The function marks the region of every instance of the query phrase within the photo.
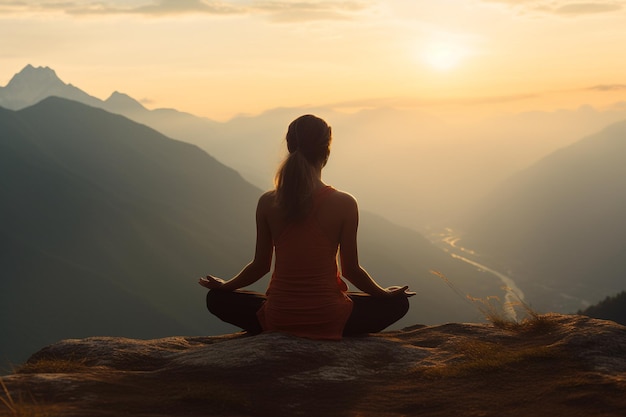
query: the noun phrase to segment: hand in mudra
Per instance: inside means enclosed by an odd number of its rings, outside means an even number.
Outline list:
[[[389,296],[393,297],[394,296],[405,295],[403,296],[409,297],[413,296],[417,293],[408,290],[408,286],[393,286],[385,289],[387,291],[388,295]]]
[[[201,277],[198,282],[200,285],[206,288],[211,289],[219,289],[223,286],[225,281],[219,278],[211,276],[212,275],[208,275],[205,277]]]

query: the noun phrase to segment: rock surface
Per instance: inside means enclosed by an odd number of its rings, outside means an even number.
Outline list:
[[[6,388],[3,398],[17,409],[37,408],[41,413],[32,415],[98,417],[127,415],[151,417],[170,416],[468,416],[626,416],[626,327],[610,322],[579,316],[547,315],[521,325],[500,328],[487,324],[448,324],[436,326],[415,326],[399,331],[346,339],[339,342],[306,340],[276,333],[263,334],[252,337],[240,334],[211,337],[176,337],[154,340],[139,340],[105,337],[61,341],[37,352],[13,374],[2,378]],[[8,406],[0,404],[0,415],[13,415]]]

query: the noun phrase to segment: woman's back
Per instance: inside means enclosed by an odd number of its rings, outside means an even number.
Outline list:
[[[336,258],[340,233],[340,217],[335,210],[340,200],[336,198],[340,193],[332,187],[325,187],[316,190],[313,197],[311,210],[303,220],[286,223],[279,209],[273,208],[268,220],[275,247],[275,267],[267,293],[268,299],[259,313],[259,318],[265,330],[285,331],[306,337],[330,339],[339,339],[352,308],[350,299],[345,294],[347,287],[339,275]]]
[[[273,284],[279,281],[287,281],[293,290],[300,290],[296,286],[306,287],[317,286],[328,286],[335,283],[338,272],[336,257],[338,246],[338,241],[332,237],[331,230],[332,225],[325,218],[324,229],[320,223],[319,213],[322,206],[337,191],[329,186],[317,190],[314,195],[312,208],[308,214],[303,220],[290,223],[279,232],[274,239],[275,255],[275,268]],[[326,205],[327,210],[332,207],[332,203]]]
[[[331,187],[333,191],[320,201],[314,217],[320,229],[329,240],[337,245],[340,243],[342,227],[347,220],[355,215],[351,210],[354,206],[354,199],[351,195],[335,189]],[[289,226],[291,222],[285,219],[284,211],[275,204],[275,191],[269,191],[260,199],[260,208],[262,216],[266,219],[268,225],[274,242],[276,242],[281,235]],[[328,187],[323,186],[315,191],[317,192]]]

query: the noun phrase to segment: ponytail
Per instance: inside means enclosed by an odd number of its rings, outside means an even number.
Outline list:
[[[304,115],[293,121],[289,126],[286,138],[289,154],[279,168],[275,177],[276,197],[276,203],[284,212],[288,221],[299,220],[305,217],[311,207],[313,192],[316,182],[316,169],[320,166],[324,166],[329,156],[331,139],[331,129],[323,120],[312,115]]]

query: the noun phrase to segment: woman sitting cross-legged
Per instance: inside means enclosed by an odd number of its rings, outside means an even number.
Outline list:
[[[404,316],[409,308],[408,297],[414,294],[405,286],[384,288],[377,284],[359,264],[357,245],[358,209],[356,200],[351,195],[322,183],[321,174],[330,154],[331,129],[323,119],[310,115],[304,115],[293,121],[289,126],[286,138],[289,154],[278,170],[275,189],[264,194],[259,199],[256,212],[257,235],[254,259],[238,274],[228,281],[209,275],[199,280],[199,284],[209,289],[207,304],[208,310],[222,320],[255,334],[265,331],[277,331],[314,339],[338,340],[345,336],[379,332]],[[254,283],[270,271],[274,252],[276,257],[274,268],[266,295],[239,289]],[[340,276],[337,260],[338,251],[342,276],[363,292],[359,293],[347,292],[347,286]]]

